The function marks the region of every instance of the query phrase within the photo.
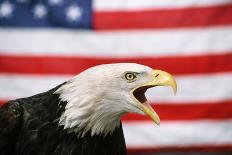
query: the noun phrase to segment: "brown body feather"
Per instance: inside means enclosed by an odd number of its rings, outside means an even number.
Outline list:
[[[63,126],[58,126],[58,121],[60,117],[66,106],[66,102],[61,102],[58,94],[53,93],[61,86],[57,86],[57,87],[49,91],[31,97],[19,99],[6,103],[0,110],[0,155],[72,155],[94,155],[98,154],[103,155],[126,155],[126,148],[121,124],[120,127],[115,129],[113,133],[106,136],[100,135],[91,136],[89,132],[82,138],[78,137],[75,133],[69,133],[63,129]]]

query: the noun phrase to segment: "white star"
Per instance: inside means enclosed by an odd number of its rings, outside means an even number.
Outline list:
[[[63,1],[61,0],[49,0],[49,3],[52,5],[58,5]]]
[[[8,17],[12,15],[13,9],[12,5],[10,3],[6,1],[7,2],[3,2],[0,6],[0,17]]]
[[[81,8],[79,6],[75,5],[72,5],[68,7],[66,11],[66,16],[69,21],[77,21],[81,18],[82,12]]]
[[[34,8],[33,12],[35,17],[38,18],[42,18],[47,14],[47,10],[45,6],[42,4],[37,4]]]

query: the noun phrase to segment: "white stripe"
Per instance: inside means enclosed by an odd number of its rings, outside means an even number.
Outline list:
[[[18,29],[0,29],[0,54],[14,54],[19,55],[23,54],[28,55],[59,55],[72,56],[79,55],[97,57],[112,57],[159,56],[182,55],[187,55],[191,54],[195,55],[200,54],[212,54],[222,52],[232,52],[232,43],[231,45],[232,35],[227,35],[232,33],[232,27],[215,27],[213,28],[186,29],[164,30],[160,31],[154,30],[146,30],[118,31],[114,32],[110,31],[97,32],[83,31],[75,31],[60,29]]]
[[[151,122],[131,122],[123,123],[124,132],[126,143],[128,148],[133,148],[154,147],[152,148],[161,147],[173,147],[177,146],[181,147],[185,146],[194,146],[215,145],[213,146],[221,145],[232,144],[232,120],[226,120],[214,121],[207,120],[203,121],[194,121],[188,122],[190,121],[182,122],[163,122],[160,126],[156,126]]]
[[[202,75],[194,76],[186,76],[176,77],[178,86],[178,91],[175,97],[168,88],[158,87],[148,90],[148,97],[149,101],[157,103],[164,102],[170,102],[168,103],[177,102],[195,102],[206,101],[206,102],[210,101],[231,100],[232,98],[232,85],[230,85],[232,82],[232,73],[227,73],[223,74]],[[0,98],[15,98],[24,97],[39,93],[48,90],[65,81],[72,77],[70,76],[51,76],[46,75],[42,76],[30,75],[14,75],[0,74]]]
[[[218,6],[220,5],[231,4],[232,2],[231,0],[94,0],[93,4],[94,10],[99,11],[109,11],[128,10],[133,10],[152,9],[171,9],[175,8],[194,7],[214,6],[216,5]]]
[[[0,98],[3,99],[13,99],[17,98],[26,97],[33,95],[49,90],[54,87],[64,82],[70,78],[69,76],[49,76],[29,75],[16,75],[18,76],[5,74],[0,74]]]
[[[205,101],[214,102],[222,100],[232,99],[232,72],[230,73],[216,74],[212,74],[184,76],[176,77],[176,79],[178,87],[177,94],[173,96],[171,88],[163,87],[158,87],[150,89],[147,92],[147,96],[148,100],[154,103],[165,102],[170,102],[168,103],[177,102],[179,103],[184,102],[196,102]]]

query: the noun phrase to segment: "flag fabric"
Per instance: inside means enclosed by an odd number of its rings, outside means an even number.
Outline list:
[[[0,0],[0,96],[1,104],[10,99],[25,97],[45,91],[67,80],[71,77],[92,66],[105,63],[128,62],[135,62],[167,71],[175,75],[178,86],[177,96],[172,96],[169,88],[154,88],[148,91],[146,95],[161,118],[161,126],[155,126],[148,117],[134,114],[128,114],[123,117],[123,125],[126,142],[129,152],[145,151],[186,150],[192,151],[197,150],[214,151],[232,151],[232,0],[112,0]]]

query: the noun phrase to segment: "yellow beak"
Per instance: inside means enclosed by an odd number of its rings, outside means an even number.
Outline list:
[[[147,83],[151,85],[164,86],[170,86],[173,90],[174,94],[176,94],[177,90],[177,85],[175,80],[173,76],[170,74],[164,71],[160,70],[153,70],[152,73],[153,77],[153,81],[151,83]]]
[[[169,86],[173,89],[174,93],[175,94],[176,94],[177,88],[176,82],[173,76],[170,74],[164,71],[160,70],[153,70],[152,73],[153,80],[151,82],[147,83],[146,84],[141,86]],[[147,101],[144,103],[139,103],[139,106],[144,112],[146,114],[157,124],[159,125],[160,123],[160,119],[158,115]]]

